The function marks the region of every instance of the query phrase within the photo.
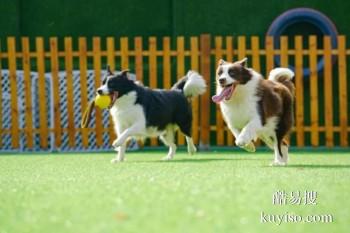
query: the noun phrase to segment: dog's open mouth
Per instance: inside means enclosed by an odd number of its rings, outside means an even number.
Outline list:
[[[114,92],[110,93],[110,95],[109,95],[111,100],[110,105],[109,104],[108,109],[112,108],[114,104],[118,97],[118,92],[116,91],[112,91]]]
[[[223,100],[229,100],[231,97],[236,87],[236,85],[237,84],[233,83],[222,88],[221,92],[219,94],[212,96],[212,100],[216,103],[218,104],[219,103]]]

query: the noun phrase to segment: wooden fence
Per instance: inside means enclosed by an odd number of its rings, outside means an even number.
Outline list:
[[[87,90],[87,69],[92,68],[95,72],[95,87],[99,87],[101,80],[101,69],[104,69],[107,63],[115,70],[129,68],[135,73],[138,80],[153,88],[168,88],[189,69],[198,70],[204,77],[210,87],[206,93],[193,101],[193,111],[194,115],[193,130],[194,141],[203,145],[234,145],[234,139],[225,126],[218,106],[211,103],[210,96],[214,94],[214,86],[216,62],[221,58],[231,61],[248,57],[250,66],[265,75],[275,66],[275,55],[280,56],[281,66],[285,67],[291,64],[295,67],[296,100],[295,109],[295,124],[292,137],[292,144],[301,147],[310,145],[331,147],[336,146],[348,147],[349,130],[348,108],[349,98],[347,92],[348,85],[347,76],[347,59],[350,54],[350,50],[346,48],[346,36],[337,37],[337,48],[332,48],[330,39],[327,35],[321,40],[323,45],[320,49],[316,35],[306,38],[307,45],[301,36],[280,38],[280,48],[274,48],[273,37],[260,38],[255,36],[249,37],[244,36],[232,37],[213,36],[207,34],[188,38],[182,37],[173,38],[167,37],[161,38],[151,37],[146,39],[141,37],[129,38],[124,37],[118,39],[111,37],[104,39],[97,37],[90,39],[83,37],[76,39],[67,37],[62,40],[54,37],[47,40],[40,37],[34,39],[9,37],[6,41],[1,41],[0,60],[1,70],[9,69],[11,101],[11,128],[4,128],[0,118],[0,148],[4,134],[11,134],[13,148],[18,148],[20,134],[26,135],[26,147],[33,147],[33,134],[40,134],[40,146],[44,149],[48,147],[47,135],[53,132],[56,147],[60,147],[62,132],[68,132],[70,147],[74,148],[76,133],[81,132],[84,147],[89,144],[88,133],[95,133],[97,145],[103,145],[102,133],[107,131],[110,135],[110,142],[115,138],[112,127],[106,128],[101,124],[101,110],[96,111],[96,123],[92,128],[82,129],[74,121],[74,114],[84,110],[88,103]],[[40,127],[33,127],[32,104],[30,72],[34,70],[38,73],[39,98],[43,100],[46,94],[44,74],[50,71],[53,83],[54,127],[49,127],[46,116],[48,110],[45,101],[40,101]],[[60,119],[61,110],[58,83],[58,71],[66,71],[67,86],[65,90],[68,101],[68,127],[63,128]],[[19,68],[23,70],[25,90],[25,114],[26,128],[20,128],[18,121],[18,92],[16,82],[16,72]],[[76,110],[73,106],[73,70],[80,70],[81,108]],[[324,69],[317,73],[317,63],[320,58],[324,58]],[[303,67],[310,67],[311,73],[309,77],[303,77]],[[180,145],[184,145],[184,137],[179,135],[177,140]],[[152,139],[151,145],[157,145],[159,141]],[[3,112],[1,98],[0,99],[0,114]],[[0,72],[0,87],[4,80]]]

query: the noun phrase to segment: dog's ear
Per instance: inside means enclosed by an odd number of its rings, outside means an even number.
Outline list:
[[[128,78],[128,72],[130,72],[130,70],[128,69],[124,69],[126,70],[122,70],[120,73],[121,76],[124,77]]]
[[[248,67],[247,64],[247,60],[248,60],[246,57],[241,60],[237,62],[242,66],[246,68]]]
[[[110,65],[107,65],[107,74],[110,75],[114,75],[114,74],[111,69]]]
[[[218,65],[223,65],[228,62],[224,61],[226,60],[221,59],[218,61]]]

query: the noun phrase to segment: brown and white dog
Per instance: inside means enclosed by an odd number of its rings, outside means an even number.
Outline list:
[[[278,68],[274,69],[270,72],[268,80],[264,79],[261,74],[246,66],[247,58],[233,63],[230,63],[220,59],[216,74],[216,80],[217,84],[216,95],[211,98],[215,103],[220,104],[221,110],[225,121],[236,139],[236,145],[250,152],[255,152],[255,146],[252,142],[259,138],[266,143],[267,146],[274,150],[275,156],[272,165],[286,165],[288,161],[288,146],[285,139],[291,128],[293,123],[293,117],[294,85],[291,80],[295,74],[288,68]]]

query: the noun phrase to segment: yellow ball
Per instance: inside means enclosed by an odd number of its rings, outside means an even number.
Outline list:
[[[104,109],[108,107],[110,105],[111,101],[110,96],[106,95],[97,95],[95,98],[95,105],[102,109]]]

